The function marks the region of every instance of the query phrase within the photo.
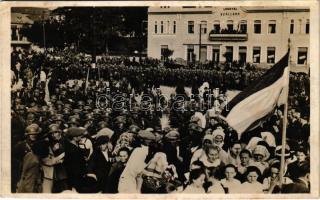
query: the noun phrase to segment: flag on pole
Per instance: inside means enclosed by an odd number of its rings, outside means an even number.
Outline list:
[[[264,121],[271,115],[272,115],[274,110],[277,105],[281,105],[285,103],[285,89],[289,84],[289,75],[288,71],[289,69],[288,65],[289,59],[289,49],[285,56],[277,63],[271,68],[255,82],[246,88],[231,100],[221,113],[222,118],[235,130],[237,131],[239,138],[243,132],[250,130],[256,127]]]

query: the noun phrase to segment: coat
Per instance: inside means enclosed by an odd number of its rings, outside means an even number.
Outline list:
[[[115,162],[117,163],[113,163],[111,167],[108,175],[107,182],[105,190],[108,193],[118,193],[118,189],[119,179],[125,167],[125,164],[121,162]]]
[[[95,150],[92,155],[89,161],[88,168],[88,173],[92,173],[96,175],[98,184],[98,190],[101,191],[106,192],[105,189],[107,182],[108,175],[112,164],[112,162],[114,159],[109,158],[111,157],[106,158],[103,153],[99,150]]]
[[[83,154],[80,148],[76,146],[68,141],[66,141],[64,146],[65,148],[65,154],[64,163],[63,163],[67,173],[68,181],[69,186],[72,187],[76,188],[78,191],[81,187],[82,182],[83,184],[83,178],[87,172],[86,162]]]
[[[297,179],[295,182],[287,185],[284,185],[282,189],[282,193],[310,193],[310,189],[309,189],[307,184],[303,181],[301,179]]]
[[[40,161],[38,157],[32,152],[28,152],[24,157],[23,160],[22,171],[20,180],[17,185],[17,193],[41,193],[42,191],[42,186],[43,174]]]

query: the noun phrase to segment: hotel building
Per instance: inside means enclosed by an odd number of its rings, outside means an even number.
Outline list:
[[[310,60],[309,51],[310,36],[309,38],[310,27],[309,16],[310,12],[309,8],[301,7],[213,7],[209,6],[201,7],[150,7],[148,10],[148,57],[161,59],[163,50],[167,48],[174,51],[171,58],[175,59],[179,58],[191,62],[199,61],[202,62],[210,61],[219,62],[237,60],[241,62],[248,62],[253,63],[260,67],[268,67],[277,62],[287,51],[289,38],[291,46],[290,57],[291,66],[302,67],[308,67]]]

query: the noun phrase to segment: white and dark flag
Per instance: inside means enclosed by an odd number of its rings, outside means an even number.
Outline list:
[[[255,82],[250,85],[241,92],[231,100],[221,113],[222,118],[235,130],[237,131],[239,138],[243,132],[250,130],[256,127],[271,115],[273,114],[275,107],[285,103],[286,99],[285,89],[289,84],[288,62],[289,58],[289,50],[284,57],[277,63],[271,68]]]

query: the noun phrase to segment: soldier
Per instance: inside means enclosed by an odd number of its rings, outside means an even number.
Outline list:
[[[59,193],[69,188],[67,181],[67,173],[64,165],[63,164],[65,154],[63,145],[62,131],[58,124],[50,124],[48,133],[49,145],[49,156],[43,159],[42,158],[43,164],[44,175],[43,188],[43,193]]]
[[[13,147],[12,154],[13,163],[14,163],[13,169],[15,169],[16,175],[13,179],[13,183],[14,182],[20,179],[20,172],[22,164],[22,161],[26,154],[31,151],[31,148],[34,143],[38,140],[38,137],[42,130],[39,126],[38,124],[30,124],[25,130],[25,140],[22,141],[18,143]]]

